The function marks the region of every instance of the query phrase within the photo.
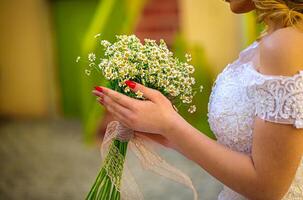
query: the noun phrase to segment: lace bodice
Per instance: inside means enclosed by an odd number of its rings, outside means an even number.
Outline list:
[[[216,136],[218,142],[234,150],[250,155],[252,148],[252,131],[254,119],[257,116],[265,120],[278,123],[291,124],[297,128],[303,128],[303,71],[291,77],[285,76],[272,76],[264,75],[256,71],[252,59],[255,51],[260,43],[256,41],[241,52],[238,59],[229,65],[219,74],[215,83],[210,97],[209,106],[208,119],[212,130]],[[282,200],[303,200],[303,159],[294,180],[288,192]],[[225,186],[219,196],[218,200],[241,200],[246,198]]]

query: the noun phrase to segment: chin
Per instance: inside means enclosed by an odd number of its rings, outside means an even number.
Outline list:
[[[246,13],[251,11],[255,9],[255,5],[253,1],[251,0],[229,0],[230,6],[230,7],[232,11],[233,12],[237,14]]]

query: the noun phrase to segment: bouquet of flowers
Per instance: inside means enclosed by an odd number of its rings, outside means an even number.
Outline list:
[[[88,54],[89,66],[85,71],[88,76],[93,69],[100,71],[109,82],[110,88],[131,97],[144,100],[143,94],[139,91],[133,93],[124,81],[131,80],[140,83],[148,87],[158,90],[173,102],[175,109],[182,104],[186,104],[190,113],[196,112],[196,106],[192,104],[193,98],[197,92],[192,87],[196,84],[193,75],[195,68],[190,64],[191,56],[188,54],[185,55],[187,62],[182,62],[177,58],[173,56],[173,53],[168,50],[166,43],[161,39],[158,45],[155,40],[145,39],[143,45],[135,35],[119,35],[114,43],[105,40],[101,40],[101,44],[105,50],[104,56],[97,58],[96,54],[92,53]],[[86,198],[90,200],[98,199],[103,200],[120,200],[121,196],[121,188],[123,172],[125,168],[124,164],[129,142],[133,136],[133,131],[124,126],[119,122],[108,126],[106,135],[102,145],[103,149],[104,158],[101,169],[93,185]],[[166,174],[158,169],[158,173],[191,187],[194,192],[195,198],[197,198],[196,192],[189,178],[178,171],[150,152],[148,158],[154,158],[153,166],[158,162],[158,168],[166,169]],[[152,162],[148,159],[145,159],[146,162]],[[149,151],[139,151],[143,153]],[[80,57],[78,57],[77,62],[79,61]],[[172,174],[170,178],[168,174]]]

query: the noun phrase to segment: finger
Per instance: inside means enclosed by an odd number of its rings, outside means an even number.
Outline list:
[[[115,101],[116,102],[129,109],[133,109],[134,107],[134,105],[138,100],[132,98],[118,92],[105,87],[98,87],[103,89],[101,90],[103,91],[98,90],[100,91],[94,90],[93,92],[95,95],[102,96],[102,94],[103,94],[109,97]]]
[[[127,119],[127,117],[128,119],[130,115],[131,117],[132,111],[125,107],[114,101],[109,97],[104,95],[102,98],[102,102],[104,106],[109,107],[111,107],[113,112],[115,113],[119,113],[122,116]]]
[[[146,87],[141,84],[128,80],[124,83],[134,92],[138,92],[138,91],[142,92],[144,97],[152,101],[156,102],[162,94],[157,90]]]
[[[116,112],[116,111],[112,106],[108,105],[104,105],[104,100],[100,98],[98,98],[97,101],[103,105],[108,112],[112,115],[114,119],[120,122],[124,125],[129,126],[130,124],[127,120],[127,119],[122,113],[118,112]]]
[[[96,96],[100,97],[104,94],[103,93],[96,90],[93,90],[92,93]]]

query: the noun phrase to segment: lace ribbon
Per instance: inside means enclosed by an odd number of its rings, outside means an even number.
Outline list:
[[[139,137],[134,136],[133,131],[124,126],[118,121],[113,121],[108,124],[103,142],[101,148],[101,154],[103,158],[111,157],[113,159],[107,160],[103,160],[107,168],[108,176],[111,178],[112,182],[121,193],[121,199],[126,200],[144,200],[143,195],[140,190],[133,176],[128,168],[125,163],[124,156],[120,154],[118,149],[113,148],[113,142],[116,138],[122,142],[128,142],[128,152],[133,151],[137,158],[138,158],[143,169],[149,170],[161,176],[165,177],[174,181],[182,184],[188,187],[192,190],[194,196],[194,200],[198,200],[197,192],[191,180],[188,176],[178,169],[169,164],[161,157],[150,147],[146,141]],[[115,177],[121,177],[119,174],[122,174],[122,179],[120,180]],[[107,156],[109,154],[112,156]]]

